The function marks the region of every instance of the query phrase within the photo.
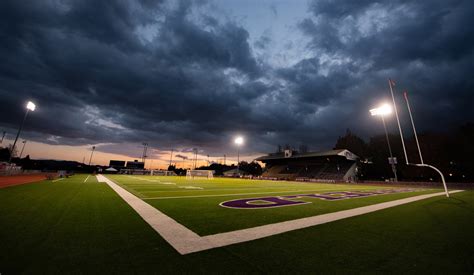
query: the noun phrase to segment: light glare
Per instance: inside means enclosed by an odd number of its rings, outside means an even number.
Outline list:
[[[375,108],[370,110],[371,115],[374,116],[379,115],[384,116],[392,113],[392,107],[388,104],[384,104],[377,108]]]
[[[27,109],[31,111],[35,111],[36,106],[33,102],[29,101],[26,106]]]
[[[243,137],[239,136],[240,137],[235,138],[234,142],[236,143],[234,144],[241,145],[242,145],[244,141]]]

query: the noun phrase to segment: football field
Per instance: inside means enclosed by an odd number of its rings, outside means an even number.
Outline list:
[[[474,260],[474,191],[454,192],[449,199],[442,195],[442,189],[344,184],[299,183],[293,182],[228,179],[217,178],[188,180],[182,177],[139,176],[135,175],[105,175],[110,184],[92,175],[76,175],[61,181],[45,181],[0,189],[0,241],[3,247],[0,253],[0,273],[37,272],[129,272],[139,273],[214,272],[315,272],[322,273],[349,272],[353,273],[376,272],[472,273]]]

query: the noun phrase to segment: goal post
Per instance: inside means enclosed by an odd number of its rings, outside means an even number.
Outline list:
[[[214,170],[187,170],[186,175],[186,179],[203,178],[209,179],[213,179]]]

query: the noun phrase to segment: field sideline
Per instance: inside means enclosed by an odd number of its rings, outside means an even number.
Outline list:
[[[324,273],[345,272],[360,273],[369,271],[374,272],[472,273],[474,265],[474,191],[469,191],[453,194],[450,199],[440,196],[363,215],[248,242],[181,256],[147,224],[108,186],[87,175],[77,175],[58,182],[46,181],[0,189],[0,220],[1,224],[0,243],[4,244],[0,257],[0,272],[129,272],[140,273],[149,272],[162,273],[191,272],[320,272]],[[438,192],[442,190],[422,189],[410,192],[380,195],[334,201],[306,199],[309,203],[299,205],[266,209],[231,209],[219,206],[221,202],[236,199],[340,191],[389,189],[387,186],[367,186],[255,181],[224,179],[186,181],[179,177],[121,176],[108,176],[122,187],[202,236],[306,217],[429,193]]]

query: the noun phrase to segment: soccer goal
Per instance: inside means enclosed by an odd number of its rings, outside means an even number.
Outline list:
[[[186,179],[203,178],[209,179],[213,179],[213,175],[214,171],[212,170],[187,170],[186,175]]]
[[[176,173],[174,171],[158,170],[151,170],[150,173],[151,176],[176,176]]]

